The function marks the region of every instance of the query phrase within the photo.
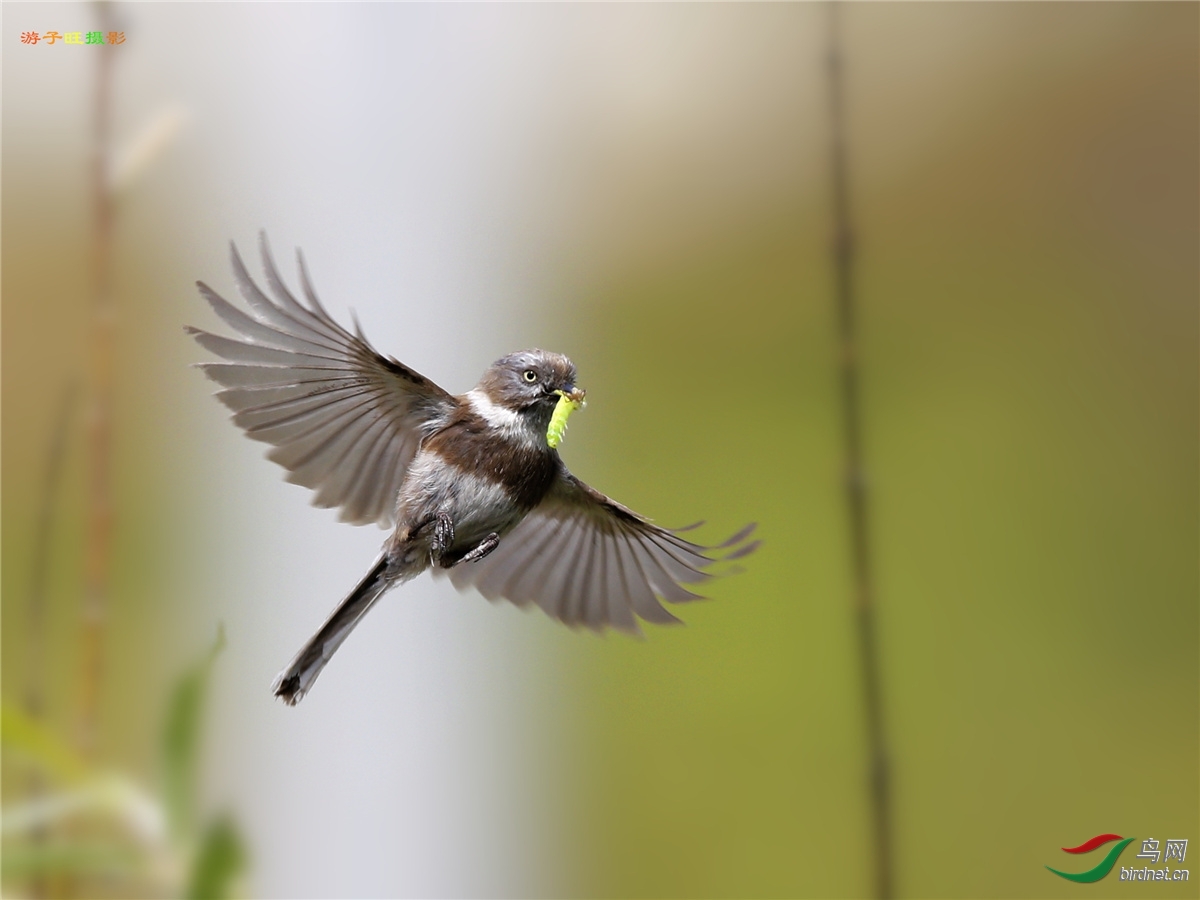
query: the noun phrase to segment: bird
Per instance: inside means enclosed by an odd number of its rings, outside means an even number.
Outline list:
[[[673,604],[700,598],[686,587],[714,578],[713,566],[742,558],[759,547],[753,522],[716,546],[701,546],[681,536],[703,522],[678,529],[663,528],[584,483],[568,471],[557,449],[568,413],[585,402],[575,366],[565,355],[539,349],[514,352],[493,362],[473,389],[456,396],[391,356],[382,355],[368,342],[355,316],[353,333],[337,323],[317,298],[302,252],[296,250],[303,304],[280,278],[264,232],[258,240],[268,295],[253,281],[234,243],[230,242],[232,272],[247,311],[241,310],[200,280],[196,288],[221,320],[238,334],[234,339],[187,325],[185,331],[219,360],[195,364],[220,388],[214,394],[249,438],[272,445],[266,456],[287,470],[286,480],[312,489],[314,506],[339,509],[341,521],[391,529],[373,566],[271,684],[273,694],[291,706],[299,702],[358,622],[388,590],[429,570],[463,590],[472,587],[489,600],[504,598],[522,607],[532,603],[567,625],[640,634],[639,619],[656,625],[680,622],[660,601]]]

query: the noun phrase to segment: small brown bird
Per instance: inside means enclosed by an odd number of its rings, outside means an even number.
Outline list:
[[[331,657],[364,615],[387,590],[431,568],[461,589],[472,586],[489,599],[504,598],[524,607],[532,602],[566,624],[638,633],[637,617],[653,623],[678,622],[658,601],[676,603],[698,598],[680,585],[707,581],[712,563],[741,558],[756,548],[751,524],[717,547],[699,546],[653,523],[581,482],[566,469],[557,450],[567,412],[584,401],[571,360],[559,354],[536,349],[510,354],[493,363],[473,390],[456,397],[393,358],[376,353],[357,326],[353,335],[332,320],[315,295],[302,256],[297,254],[305,306],[283,285],[262,235],[259,243],[271,299],[254,284],[234,246],[232,267],[249,316],[198,281],[199,290],[221,319],[241,335],[235,340],[188,328],[200,344],[226,361],[198,364],[222,388],[216,394],[248,437],[274,445],[267,456],[288,470],[287,480],[315,489],[314,505],[340,508],[340,519],[356,524],[376,523],[393,530],[372,568],[274,682],[273,693],[293,705],[303,698]]]

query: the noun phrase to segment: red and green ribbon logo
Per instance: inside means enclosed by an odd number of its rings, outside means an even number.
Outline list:
[[[1046,866],[1048,870],[1065,879],[1079,883],[1092,883],[1104,878],[1111,870],[1124,849],[1135,838],[1123,838],[1119,835],[1110,833],[1098,835],[1076,847],[1062,849],[1066,852],[1076,854],[1087,853],[1103,845],[1113,841],[1120,841],[1111,848],[1103,860],[1093,868],[1083,872],[1075,873],[1065,872]]]

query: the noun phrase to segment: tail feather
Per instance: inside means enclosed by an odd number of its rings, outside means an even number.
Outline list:
[[[303,698],[338,648],[370,608],[397,580],[386,577],[388,561],[385,553],[348,596],[339,604],[319,631],[305,644],[286,669],[278,675],[272,685],[272,693],[290,705],[295,705]]]

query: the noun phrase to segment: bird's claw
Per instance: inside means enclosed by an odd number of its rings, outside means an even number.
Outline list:
[[[454,543],[454,525],[450,516],[444,512],[435,515],[433,535],[430,542],[430,556],[433,563],[438,563]]]
[[[500,540],[498,534],[494,532],[483,539],[478,545],[463,556],[458,562],[476,562],[482,560],[498,547]]]

